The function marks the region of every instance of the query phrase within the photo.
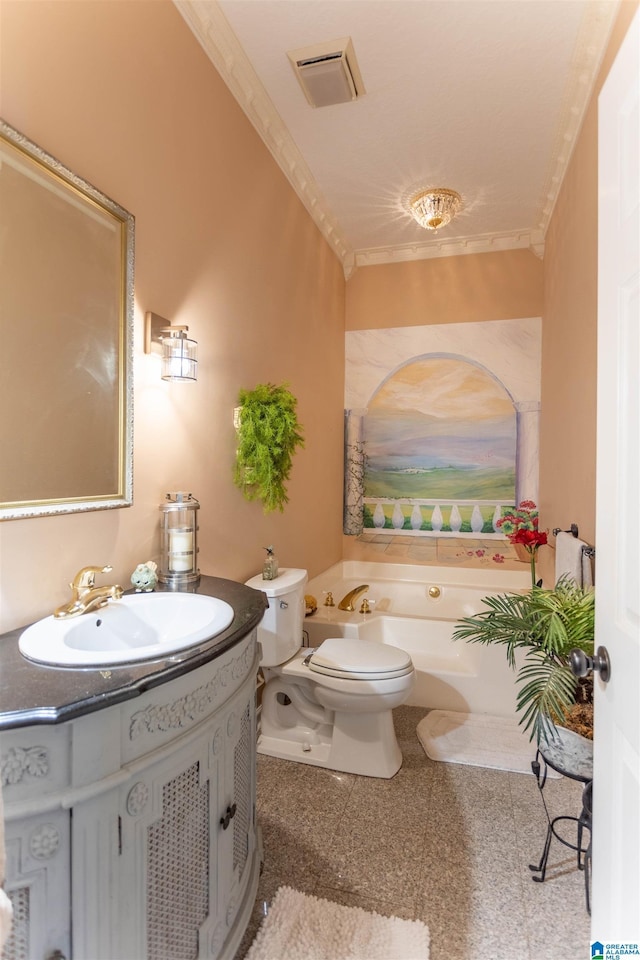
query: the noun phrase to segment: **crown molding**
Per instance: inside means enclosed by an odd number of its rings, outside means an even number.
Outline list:
[[[590,100],[599,70],[620,5],[620,0],[594,0],[588,6],[575,44],[570,71],[563,98],[551,158],[535,216],[537,231],[545,236],[566,171],[579,135],[586,110]]]
[[[357,251],[355,257],[356,266],[369,266],[379,264],[492,252],[528,248],[539,258],[543,258],[544,248],[544,237],[542,233],[524,230],[516,232],[488,234],[463,238],[433,240],[420,244],[409,244],[385,248],[381,247]]]
[[[209,0],[205,3],[198,0],[174,0],[174,4],[214,65],[229,89],[278,164],[324,237],[342,264],[347,280],[355,268],[355,254],[319,188],[312,173],[290,135],[216,0]]]
[[[566,85],[551,158],[536,212],[534,229],[451,239],[431,239],[424,243],[375,248],[354,251],[316,182],[312,173],[277,111],[216,0],[173,0],[174,4],[276,161],[327,242],[342,264],[346,280],[360,266],[524,248],[529,248],[540,259],[544,254],[544,240],[562,182],[578,136],[621,0],[591,0],[574,49],[569,79]]]

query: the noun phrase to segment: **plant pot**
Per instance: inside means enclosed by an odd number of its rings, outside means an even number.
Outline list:
[[[511,544],[512,545],[516,555],[516,559],[522,562],[531,563],[531,555],[527,549],[524,544],[518,543]]]

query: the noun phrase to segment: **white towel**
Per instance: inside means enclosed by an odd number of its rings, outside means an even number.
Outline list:
[[[584,552],[583,548],[588,546],[585,542],[567,532],[559,531],[556,537],[556,558],[555,565],[556,583],[563,576],[571,576],[580,587],[589,587],[593,585],[593,581],[590,558]]]

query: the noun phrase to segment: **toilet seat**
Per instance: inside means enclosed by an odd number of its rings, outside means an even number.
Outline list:
[[[351,680],[384,680],[405,676],[412,673],[414,668],[410,656],[406,652],[388,644],[342,637],[326,639],[309,658],[308,664],[311,671],[326,676]]]

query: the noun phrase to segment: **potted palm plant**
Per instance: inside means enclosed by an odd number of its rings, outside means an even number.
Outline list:
[[[575,709],[581,697],[590,699],[589,685],[577,681],[569,667],[569,653],[575,647],[590,655],[594,652],[594,594],[592,589],[579,587],[572,578],[561,578],[553,589],[545,589],[536,581],[535,564],[539,546],[546,543],[546,534],[516,526],[508,536],[523,544],[531,560],[532,588],[524,593],[515,593],[486,597],[483,602],[487,609],[476,615],[462,619],[454,630],[453,639],[474,643],[504,645],[509,666],[517,672],[517,711],[520,715],[520,722],[538,742],[552,738],[557,724],[570,727],[588,735],[583,720],[593,710]],[[583,726],[577,726],[571,718],[577,712]],[[524,650],[524,659],[517,663],[516,652]]]

